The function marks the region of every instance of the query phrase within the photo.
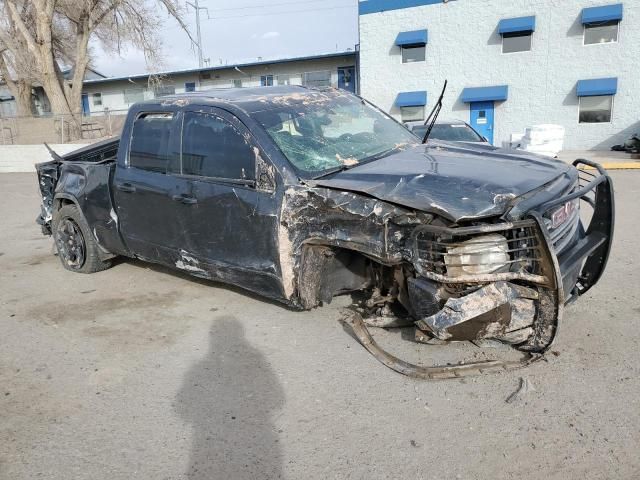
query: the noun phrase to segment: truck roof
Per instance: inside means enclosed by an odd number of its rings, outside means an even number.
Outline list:
[[[311,101],[317,102],[334,98],[339,96],[352,94],[344,90],[330,87],[322,88],[314,88],[295,85],[291,86],[278,86],[243,88],[220,88],[201,91],[176,94],[142,102],[140,104],[160,104],[174,103],[178,104],[201,103],[214,105],[222,103],[227,104],[235,104],[248,113],[267,110],[270,103],[275,106],[292,105],[299,103],[307,104]]]

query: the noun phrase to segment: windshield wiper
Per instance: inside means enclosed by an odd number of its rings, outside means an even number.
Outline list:
[[[429,125],[424,136],[422,140],[422,144],[426,143],[436,121],[442,107],[442,103],[443,99],[447,86],[448,81],[445,79],[444,85],[442,91],[436,104],[429,115],[425,121],[424,125]]]
[[[359,161],[357,165],[361,165],[386,157],[400,148],[397,146],[395,146],[388,149],[382,151],[376,154],[366,157],[363,159]]]
[[[357,164],[350,166],[344,165],[337,167],[317,176],[312,177],[313,180],[316,180],[321,179],[336,173],[347,170],[352,167],[358,165]]]
[[[312,178],[315,180],[323,178],[333,174],[353,168],[385,157],[398,149],[398,147],[394,147],[387,149],[370,156],[364,158],[356,163],[349,165],[343,165],[335,168],[317,176]]]

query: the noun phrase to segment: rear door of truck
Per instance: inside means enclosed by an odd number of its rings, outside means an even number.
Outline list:
[[[184,208],[191,194],[191,182],[175,174],[179,169],[181,114],[178,106],[142,105],[133,107],[123,134],[114,181],[114,199],[120,223],[120,230],[130,251],[137,256],[162,263],[174,263],[181,245],[182,233],[185,227]]]

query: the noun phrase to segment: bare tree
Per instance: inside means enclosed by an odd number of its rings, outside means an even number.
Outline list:
[[[158,34],[162,21],[162,10],[177,21],[188,35],[188,31],[182,17],[184,11],[177,0],[0,0],[0,13],[5,12],[4,19],[0,19],[0,69],[0,73],[6,80],[13,73],[16,79],[27,79],[42,86],[49,100],[53,113],[71,115],[78,122],[81,112],[81,100],[83,80],[90,62],[90,42],[95,39],[106,51],[119,52],[121,47],[128,44],[142,50],[149,66],[156,66],[161,56],[161,41]],[[69,80],[64,79],[63,70],[66,66],[73,73]],[[16,85],[9,85],[10,78],[8,84],[13,94]]]
[[[17,111],[18,115],[32,115],[32,84],[28,79],[22,78],[16,78],[11,72],[11,68],[8,64],[3,53],[0,53],[0,80],[7,84],[9,90],[15,99],[17,107]]]
[[[0,78],[5,82],[16,101],[18,115],[30,115],[32,111],[32,84],[37,81],[37,75],[34,69],[34,60],[23,41],[15,26],[4,3],[0,3]],[[21,16],[34,33],[34,22],[31,16],[32,10],[26,2],[21,8]]]

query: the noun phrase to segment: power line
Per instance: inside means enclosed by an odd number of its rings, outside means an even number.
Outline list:
[[[224,11],[231,11],[244,10],[258,8],[267,8],[280,6],[291,5],[297,5],[315,3],[325,3],[327,0],[306,0],[304,1],[300,1],[286,2],[267,4],[260,4],[243,6],[239,7],[223,8],[215,8],[215,12]]]
[[[197,47],[198,51],[199,67],[202,68],[203,66],[202,40],[201,33],[200,10],[206,10],[208,16],[208,9],[205,7],[199,7],[199,0],[194,0],[195,4],[188,1],[185,3],[193,8],[194,8],[196,16],[197,38]]]
[[[239,15],[216,17],[209,18],[208,20],[218,20],[238,18],[242,18],[259,16],[263,16],[282,15],[294,13],[302,13],[318,11],[330,10],[343,9],[348,8],[353,10],[354,6],[350,5],[348,6],[342,6],[319,8],[310,9],[302,10],[294,10],[275,12],[257,13],[253,14]]]

